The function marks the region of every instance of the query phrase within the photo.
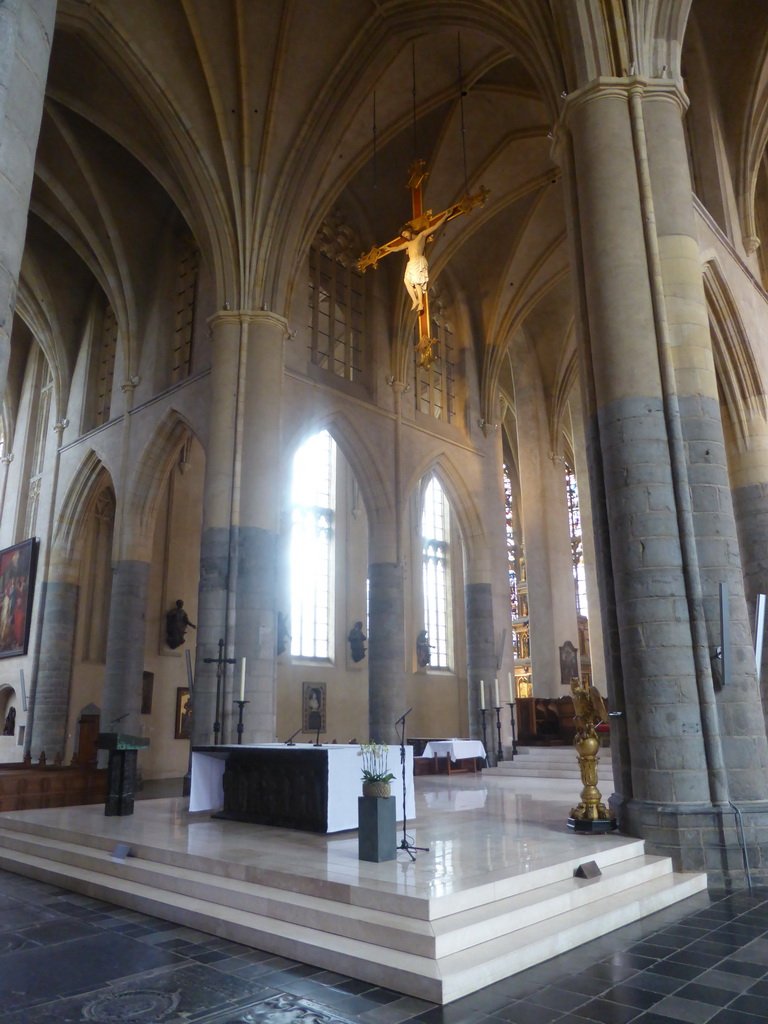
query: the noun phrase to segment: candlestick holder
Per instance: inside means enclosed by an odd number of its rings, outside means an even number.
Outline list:
[[[479,709],[481,716],[481,723],[483,747],[486,753],[485,759],[486,761],[486,766],[489,767],[488,755],[487,738],[486,707],[482,707]]]
[[[493,708],[496,714],[497,744],[497,764],[503,760],[502,735],[501,732],[501,712],[502,706],[500,705]]]
[[[236,729],[237,735],[237,743],[242,745],[242,739],[244,727],[243,724],[243,714],[245,705],[250,702],[246,700],[235,700],[233,703],[237,704],[239,709],[239,715]]]
[[[516,740],[516,731],[515,712],[516,702],[506,702],[510,709],[510,719],[511,725],[512,745],[511,758],[513,761],[518,752]]]

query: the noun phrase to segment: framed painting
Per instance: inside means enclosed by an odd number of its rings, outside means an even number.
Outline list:
[[[190,723],[192,708],[189,688],[185,687],[177,687],[176,711],[175,720],[175,738],[185,740],[190,739]]]
[[[326,733],[326,683],[303,682],[303,732]]]
[[[28,650],[38,551],[38,540],[33,538],[0,551],[0,658],[24,655]]]

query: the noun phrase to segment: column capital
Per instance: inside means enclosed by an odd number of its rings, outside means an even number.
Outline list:
[[[254,310],[235,310],[223,309],[217,311],[208,318],[208,323],[214,331],[218,326],[252,324],[275,327],[282,332],[283,340],[287,340],[294,336],[289,330],[287,320],[283,317],[266,309]]]
[[[604,77],[596,78],[585,86],[567,95],[564,100],[562,113],[553,133],[555,138],[564,130],[568,129],[575,112],[587,104],[610,97],[624,98],[628,101],[630,96],[639,92],[644,99],[660,99],[673,102],[678,106],[681,117],[689,107],[689,101],[680,83],[669,79],[653,79],[640,76],[618,78]]]

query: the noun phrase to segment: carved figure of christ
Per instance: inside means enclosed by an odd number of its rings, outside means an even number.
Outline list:
[[[405,251],[408,257],[404,275],[404,283],[412,303],[411,308],[419,315],[419,365],[429,366],[433,358],[432,348],[434,341],[430,337],[430,326],[428,302],[428,263],[425,253],[426,244],[438,228],[459,214],[468,213],[476,206],[484,203],[489,191],[483,187],[477,195],[466,195],[459,201],[435,216],[430,210],[423,212],[423,185],[428,173],[424,169],[424,160],[413,163],[407,187],[412,191],[412,219],[403,226],[398,237],[380,247],[375,246],[358,260],[357,266],[362,272],[370,266],[376,268],[378,260],[391,252]]]

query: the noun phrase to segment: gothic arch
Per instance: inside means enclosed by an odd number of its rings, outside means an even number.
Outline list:
[[[286,447],[287,462],[291,460],[293,455],[306,439],[323,430],[328,431],[351,467],[362,497],[369,523],[374,523],[391,515],[394,505],[390,488],[382,473],[375,454],[364,441],[361,432],[346,413],[338,410],[326,416],[303,424]]]
[[[457,524],[462,545],[466,556],[471,558],[474,546],[487,543],[487,536],[482,517],[463,476],[450,458],[443,452],[429,461],[418,471],[414,474],[414,478],[406,493],[411,494],[418,491],[420,505],[426,483],[430,475],[436,476],[448,497],[452,513]]]
[[[125,549],[120,557],[138,557],[145,560],[151,547],[155,521],[164,483],[183,444],[194,432],[184,417],[176,409],[169,409],[161,419],[138,459],[128,490],[129,497],[126,503],[124,526],[125,534]]]
[[[750,420],[756,413],[764,418],[768,417],[768,403],[763,382],[751,349],[744,325],[726,282],[715,260],[711,260],[704,267],[703,278],[708,310],[716,374],[723,393],[739,446],[743,450],[750,447]]]
[[[67,490],[55,524],[51,552],[51,572],[60,577],[71,574],[75,583],[82,551],[82,545],[90,518],[92,507],[105,486],[113,482],[110,474],[95,451],[90,450],[83,458]]]

